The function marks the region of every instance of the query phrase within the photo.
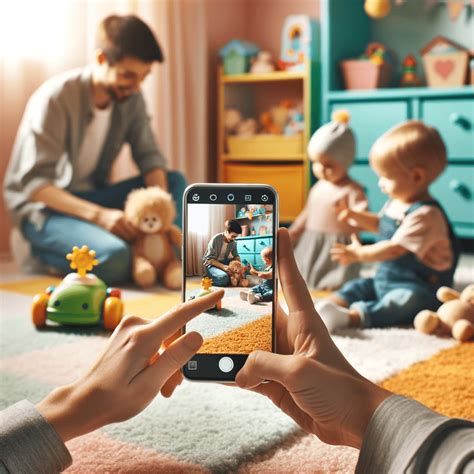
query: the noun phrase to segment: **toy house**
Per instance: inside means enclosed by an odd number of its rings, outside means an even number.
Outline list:
[[[250,71],[251,59],[257,55],[260,50],[258,46],[253,43],[239,40],[232,40],[219,50],[219,55],[223,61],[224,74],[228,75],[235,74],[241,74]]]
[[[469,53],[466,49],[452,41],[442,36],[437,36],[427,44],[421,51],[428,86],[433,87],[455,87],[462,86],[466,82]]]

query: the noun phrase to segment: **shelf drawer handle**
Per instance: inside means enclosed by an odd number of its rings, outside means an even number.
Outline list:
[[[245,245],[242,246],[247,250],[250,251],[250,249]]]
[[[449,116],[449,121],[454,125],[456,125],[466,130],[467,130],[471,129],[471,125],[469,120],[465,117],[464,118],[461,114],[454,112],[452,112]]]
[[[470,190],[467,185],[466,185],[460,181],[455,179],[454,179],[450,181],[449,186],[451,190],[458,194],[462,197],[466,199],[471,199],[472,194]]]

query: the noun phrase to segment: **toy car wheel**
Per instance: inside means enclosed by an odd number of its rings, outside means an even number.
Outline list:
[[[44,327],[46,323],[47,311],[47,307],[49,299],[49,295],[45,293],[41,293],[43,294],[38,294],[34,296],[32,304],[32,322],[37,328]]]
[[[109,330],[113,330],[117,327],[120,322],[122,318],[123,312],[123,302],[117,297],[112,296],[106,298],[104,302],[103,313],[103,324],[105,329]]]

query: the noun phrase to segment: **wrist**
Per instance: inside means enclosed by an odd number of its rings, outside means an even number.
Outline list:
[[[348,424],[348,430],[349,436],[347,444],[358,449],[361,448],[367,429],[371,420],[377,409],[385,399],[392,395],[392,393],[365,379],[358,380],[355,390],[357,394],[355,398],[355,406],[359,406],[357,410],[352,410],[353,417]]]
[[[90,419],[87,415],[88,411],[84,405],[85,400],[87,405],[87,396],[81,395],[80,391],[75,384],[55,388],[48,396],[36,405],[36,408],[46,421],[53,427],[64,443],[72,439],[99,428],[102,425],[98,419]]]

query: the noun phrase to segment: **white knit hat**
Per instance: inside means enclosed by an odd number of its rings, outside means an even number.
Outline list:
[[[355,153],[355,137],[349,125],[350,115],[347,110],[338,110],[332,113],[332,121],[320,127],[312,136],[308,144],[307,150],[310,159],[316,154],[324,154],[335,160],[346,168],[349,168],[354,159]]]

